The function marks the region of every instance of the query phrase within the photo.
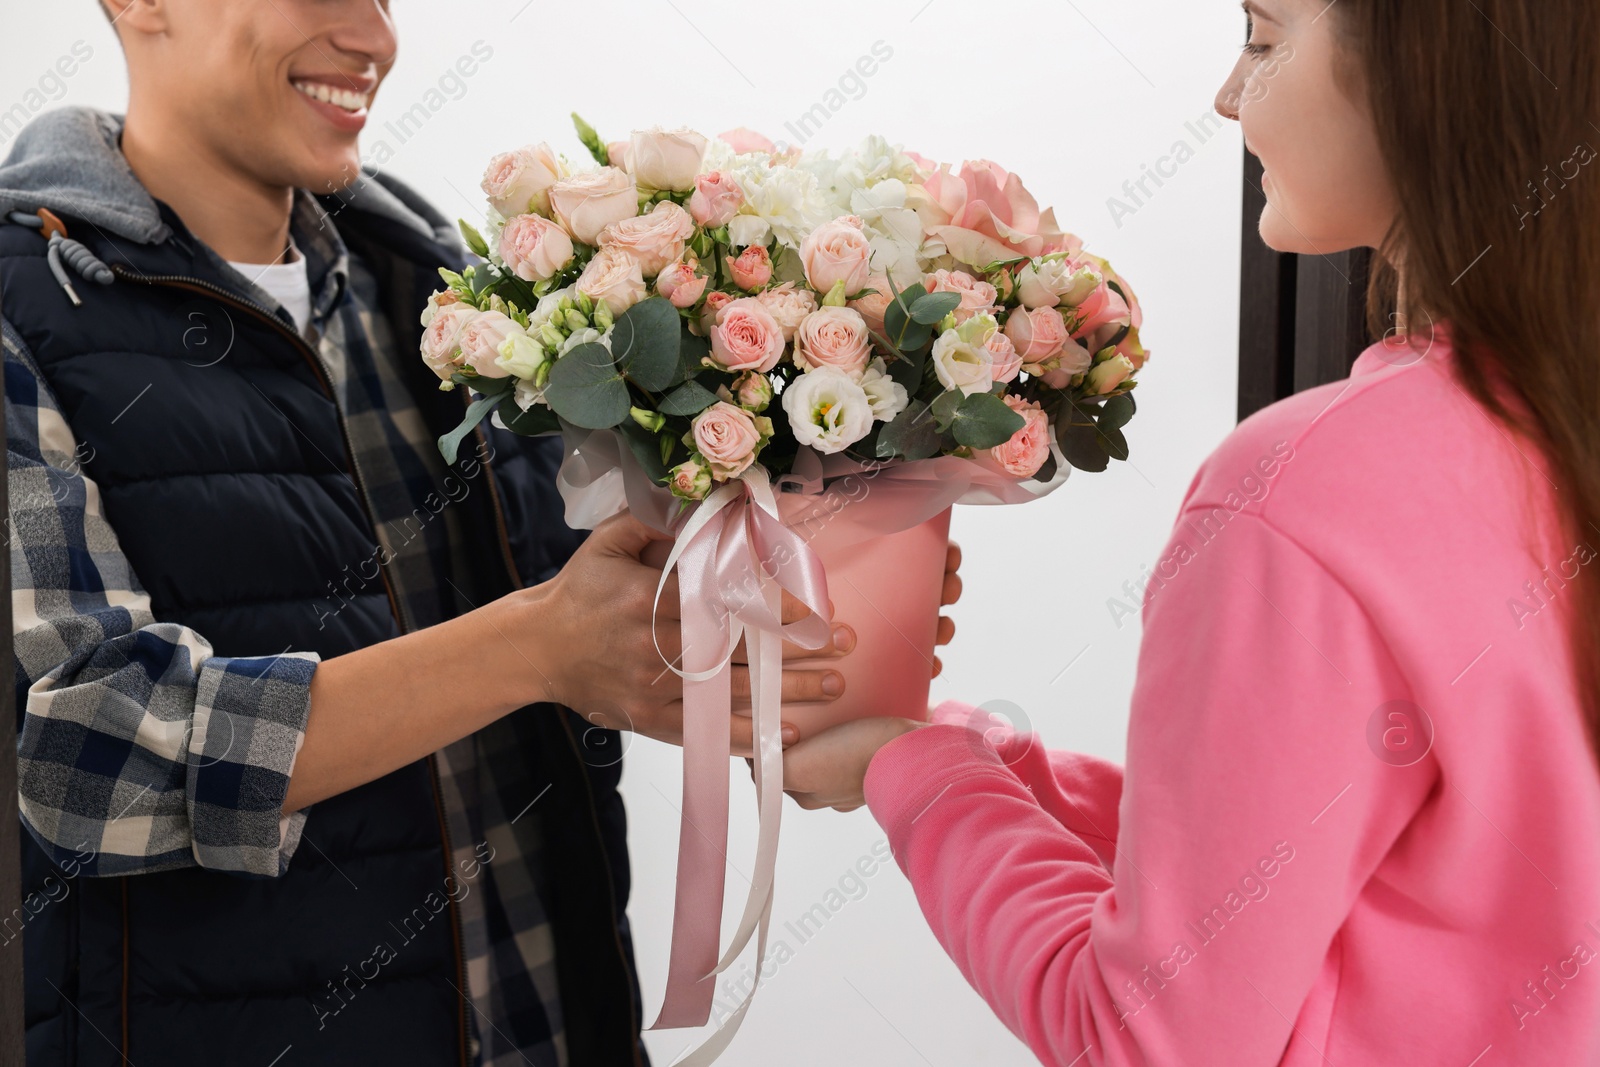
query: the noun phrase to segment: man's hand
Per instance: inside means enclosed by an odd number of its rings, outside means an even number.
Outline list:
[[[961,562],[961,551],[959,545],[952,541],[948,545],[941,599],[941,606],[950,606],[955,604],[962,594],[963,586],[958,572]],[[946,645],[952,642],[955,632],[955,622],[947,616],[941,616],[938,621],[936,645]],[[938,677],[942,671],[942,662],[936,654],[933,663],[933,677]]]
[[[598,726],[636,731],[677,745],[682,743],[682,681],[662,659],[681,665],[682,646],[677,575],[670,576],[655,609],[655,595],[662,571],[639,560],[648,544],[666,538],[624,513],[599,526],[555,578],[531,591],[519,611],[514,645],[541,650],[528,663],[539,675],[546,699],[567,705]],[[784,670],[781,696],[785,703],[833,701],[843,692],[843,676],[826,669]],[[785,661],[837,659],[855,645],[849,626],[837,626],[834,643],[814,651],[785,646]],[[731,716],[731,745],[736,755],[752,754],[752,720],[744,715]],[[748,665],[735,663],[731,682],[735,707],[749,707],[750,681]],[[804,616],[807,610],[786,596],[782,610],[785,623]],[[784,724],[785,743],[798,738],[793,726]]]

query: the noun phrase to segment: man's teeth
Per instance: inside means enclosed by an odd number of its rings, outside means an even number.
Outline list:
[[[292,86],[307,96],[325,103],[329,103],[349,111],[356,111],[366,108],[370,98],[369,94],[334,87],[321,83],[305,81],[293,81]]]

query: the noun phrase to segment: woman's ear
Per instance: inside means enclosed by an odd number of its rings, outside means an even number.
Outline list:
[[[123,27],[142,34],[154,34],[164,32],[167,27],[167,12],[164,0],[100,0],[101,6],[113,27]]]

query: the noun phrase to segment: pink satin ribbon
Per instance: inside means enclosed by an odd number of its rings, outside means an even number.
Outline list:
[[[771,907],[782,791],[781,690],[783,640],[814,650],[828,643],[832,620],[823,565],[803,538],[783,524],[765,471],[753,466],[741,479],[724,484],[696,508],[679,532],[658,587],[657,602],[674,567],[679,573],[683,666],[672,668],[684,678],[684,773],[676,894],[667,987],[660,1013],[651,1030],[705,1025],[715,994],[715,976],[729,967],[758,932],[758,959],[764,956]],[[731,658],[741,637],[745,638],[751,670],[757,794],[760,816],[755,873],[738,930],[718,959],[726,863]],[[678,1063],[693,1067],[711,1063],[738,1031],[755,988],[702,1046]],[[811,614],[786,626],[781,619],[781,593],[786,591],[807,607]]]

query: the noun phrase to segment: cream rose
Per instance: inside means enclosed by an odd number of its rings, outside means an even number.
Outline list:
[[[797,289],[792,282],[786,282],[781,285],[761,292],[755,296],[779,324],[785,341],[791,341],[801,321],[817,308],[816,295],[809,290]]]
[[[480,185],[491,204],[501,215],[509,217],[529,212],[547,214],[549,210],[548,191],[551,186],[568,175],[568,169],[547,143],[522,147],[496,156],[490,162]]]
[[[610,166],[574,175],[549,186],[548,195],[551,212],[573,239],[594,246],[605,226],[638,215],[637,188],[633,179],[624,171]]]
[[[587,265],[575,284],[575,288],[595,301],[604,302],[614,316],[619,316],[630,307],[646,297],[647,291],[639,261],[623,247],[613,245],[600,250]]]
[[[824,306],[806,316],[794,333],[794,361],[804,370],[830,366],[847,374],[852,380],[860,381],[871,355],[871,338],[865,321],[860,313],[847,307]]]
[[[721,481],[739,476],[753,463],[761,442],[761,436],[752,414],[727,402],[718,402],[697,415],[691,425],[691,432],[696,445],[715,479]]]
[[[459,303],[440,304],[430,316],[420,342],[421,355],[424,362],[442,381],[449,381],[452,375],[461,368],[460,334],[469,321],[480,313],[475,309]]]
[[[570,237],[559,225],[537,214],[521,214],[510,218],[502,229],[498,245],[499,257],[515,276],[526,281],[541,281],[551,278],[572,261],[574,250]]]
[[[695,178],[695,190],[686,207],[697,223],[709,229],[715,229],[730,222],[744,202],[743,193],[730,173],[719,170],[699,175]]]
[[[838,453],[865,437],[871,429],[874,420],[871,401],[862,387],[843,372],[831,367],[819,367],[791,381],[781,396],[782,404],[797,442],[824,454]]]
[[[841,281],[847,295],[865,288],[870,273],[871,245],[862,228],[862,220],[855,216],[842,216],[813,230],[801,243],[799,251],[809,284],[818,292],[825,294]]]
[[[707,142],[705,136],[686,128],[669,131],[655,129],[632,132],[626,159],[629,169],[638,185],[648,189],[684,192],[694,188]]]
[[[630,217],[610,224],[603,229],[598,238],[600,247],[619,247],[629,252],[639,261],[644,277],[654,279],[666,266],[681,258],[687,240],[694,235],[695,225],[693,219],[683,208],[669,201],[661,201],[649,214]]]

